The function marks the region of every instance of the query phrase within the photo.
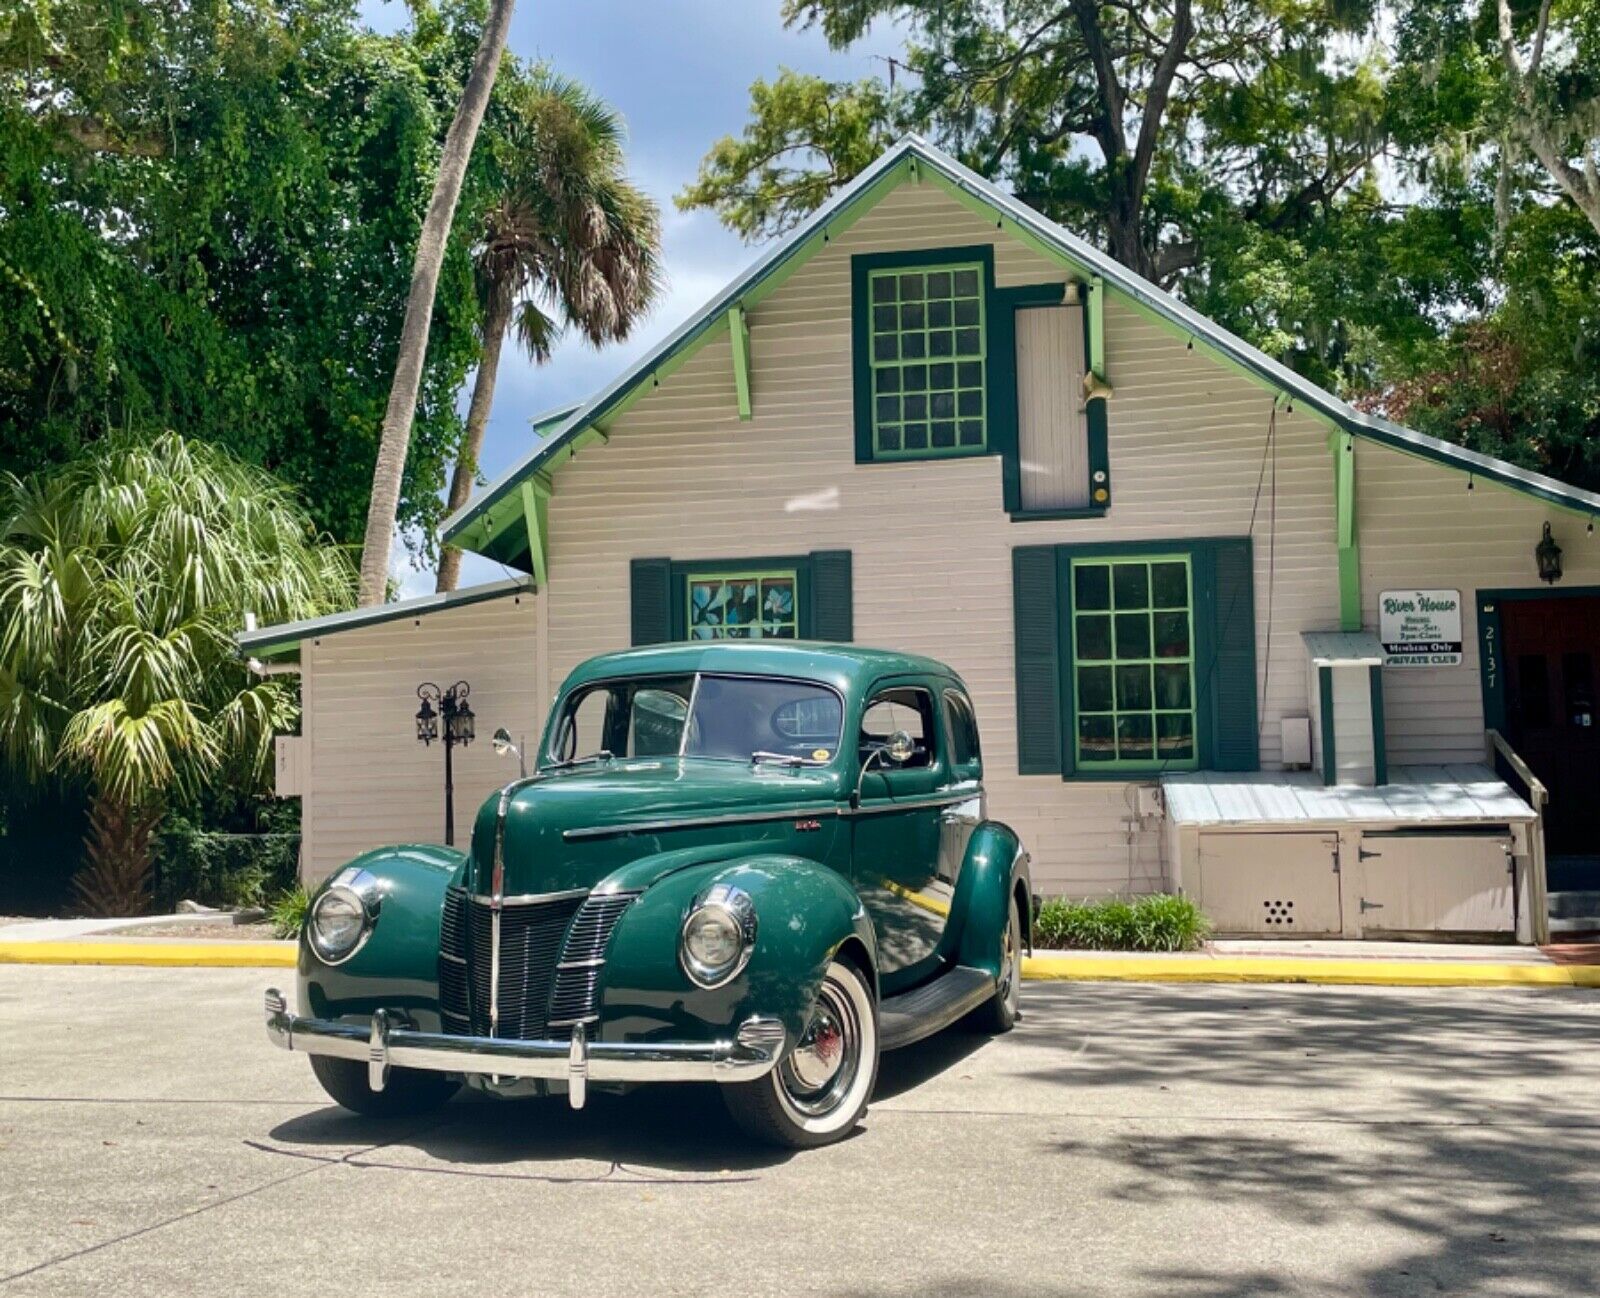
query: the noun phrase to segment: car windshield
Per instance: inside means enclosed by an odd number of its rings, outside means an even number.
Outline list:
[[[790,760],[803,764],[827,764],[837,754],[842,733],[843,705],[836,692],[815,683],[775,677],[702,676],[640,677],[599,683],[575,690],[565,701],[546,756],[547,767],[602,753],[619,757],[690,756],[734,760]]]

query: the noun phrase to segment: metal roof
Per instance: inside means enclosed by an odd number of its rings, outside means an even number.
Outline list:
[[[1208,828],[1235,827],[1311,828],[1359,822],[1389,827],[1432,824],[1503,824],[1535,821],[1535,811],[1486,765],[1466,765],[1389,767],[1390,783],[1380,786],[1325,786],[1320,775],[1312,772],[1192,772],[1168,774],[1160,779],[1168,816],[1177,823]]]
[[[240,633],[236,639],[241,656],[265,659],[281,657],[297,650],[302,641],[409,617],[418,617],[447,608],[460,607],[512,594],[533,592],[534,585],[528,577],[515,577],[443,593],[434,593],[386,604],[349,610],[319,617],[274,625]]]
[[[1302,632],[1302,639],[1312,660],[1315,665],[1382,665],[1386,656],[1377,635],[1367,631],[1341,632],[1343,631]]]
[[[903,138],[789,234],[777,242],[709,303],[606,387],[554,426],[531,452],[443,524],[442,539],[481,551],[516,520],[509,509],[497,526],[491,516],[486,538],[475,543],[462,535],[623,402],[646,381],[658,381],[658,372],[725,325],[726,313],[800,255],[810,256],[827,242],[828,227],[864,199],[879,197],[907,176],[927,176],[997,216],[999,225],[1038,244],[1086,275],[1097,276],[1142,309],[1181,332],[1270,389],[1302,403],[1348,433],[1438,462],[1580,513],[1600,516],[1600,495],[1429,436],[1359,410],[1276,361],[978,175],[915,134]]]

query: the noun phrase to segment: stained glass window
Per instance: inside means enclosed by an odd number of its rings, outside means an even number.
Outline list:
[[[1180,769],[1197,767],[1192,580],[1187,557],[1160,557],[1072,561],[1073,661],[1077,758],[1080,768],[1161,766]]]
[[[729,573],[689,573],[686,583],[687,600],[686,625],[688,637],[694,641],[724,638],[798,638],[797,576],[794,570],[781,571]]]
[[[878,458],[911,458],[982,450],[986,447],[984,278],[982,267],[976,263],[875,271],[868,276],[869,352],[873,388],[872,421],[874,454]]]

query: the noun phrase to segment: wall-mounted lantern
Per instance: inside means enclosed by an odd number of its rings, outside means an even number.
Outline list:
[[[1562,549],[1553,539],[1550,522],[1543,523],[1542,537],[1534,550],[1540,578],[1547,583],[1554,584],[1562,578],[1563,572],[1561,563]]]
[[[425,747],[441,737],[439,723],[443,719],[443,738],[445,757],[445,845],[453,846],[454,833],[453,814],[453,747],[469,745],[475,737],[475,716],[467,701],[471,687],[464,681],[459,681],[443,691],[433,682],[425,682],[417,687],[417,695],[421,701],[421,706],[415,715],[417,738]]]

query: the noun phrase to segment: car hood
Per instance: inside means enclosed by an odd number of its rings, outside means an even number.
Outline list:
[[[706,759],[621,759],[601,765],[545,773],[514,783],[485,801],[475,822],[468,884],[479,895],[491,893],[497,843],[504,863],[504,895],[521,896],[591,888],[630,863],[665,854],[657,870],[629,871],[627,887],[644,887],[672,868],[715,857],[681,850],[725,844],[731,856],[757,844],[761,820],[786,821],[807,810],[833,810],[842,799],[842,773],[832,769],[791,768]]]

